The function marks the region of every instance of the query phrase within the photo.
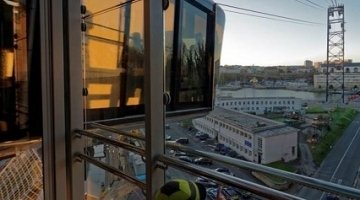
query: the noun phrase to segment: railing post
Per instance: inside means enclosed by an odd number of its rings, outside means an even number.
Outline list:
[[[42,119],[43,137],[44,189],[44,199],[67,199],[69,192],[67,186],[68,175],[66,165],[66,157],[65,153],[66,149],[65,134],[65,114],[64,109],[65,105],[64,98],[64,73],[63,40],[63,14],[62,9],[63,5],[62,1],[46,0],[40,0],[39,3],[40,36],[41,44],[40,50],[41,60],[41,82],[42,104]],[[36,5],[31,9],[35,10]]]
[[[69,178],[67,183],[71,196],[68,198],[73,200],[84,199],[84,162],[80,162],[75,159],[75,153],[83,152],[84,144],[84,139],[77,137],[72,133],[76,129],[83,129],[84,118],[83,117],[83,100],[82,91],[83,87],[82,82],[83,76],[82,72],[81,51],[81,15],[80,10],[81,4],[81,0],[67,0],[63,1],[64,5],[64,52],[65,84],[66,106],[65,110],[66,116],[66,138],[67,170]]]
[[[152,200],[156,190],[164,183],[164,171],[156,167],[156,156],[164,153],[164,106],[163,102],[164,80],[164,65],[163,67],[164,43],[163,17],[162,0],[144,0],[144,37],[145,59],[145,73],[144,77],[145,83],[144,91],[145,95],[145,114],[146,156],[146,181],[147,185],[146,190],[146,200]]]

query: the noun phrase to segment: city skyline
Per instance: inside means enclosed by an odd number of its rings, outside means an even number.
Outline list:
[[[224,38],[222,50],[221,65],[252,65],[265,66],[288,65],[302,65],[306,59],[315,62],[321,62],[326,61],[327,27],[326,29],[327,17],[327,9],[329,5],[329,1],[322,1],[318,0],[312,1],[322,7],[313,6],[305,1],[300,1],[310,5],[310,6],[299,3],[299,1],[277,0],[259,0],[255,1],[251,0],[214,0],[218,3],[284,16],[318,23],[320,24],[308,24],[292,23],[272,20],[230,12],[229,11],[259,15],[261,14],[248,12],[227,7],[221,6],[225,11],[226,19]],[[355,62],[360,61],[360,39],[358,36],[360,33],[360,23],[357,8],[360,8],[360,1],[350,0],[337,1],[345,6],[345,59],[351,59]]]

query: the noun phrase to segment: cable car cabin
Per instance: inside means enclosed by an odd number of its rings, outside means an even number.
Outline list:
[[[115,121],[137,121],[142,119],[144,115],[144,45],[143,0],[108,0],[104,1],[92,0],[83,0],[82,15],[83,22],[82,31],[82,59],[84,75],[84,98],[86,122],[100,121],[104,122]],[[207,0],[170,0],[164,9],[165,50],[164,57],[164,65],[165,75],[164,92],[168,94],[167,116],[174,117],[205,114],[213,108],[214,87],[216,70],[218,70],[225,18],[222,9],[212,2]]]

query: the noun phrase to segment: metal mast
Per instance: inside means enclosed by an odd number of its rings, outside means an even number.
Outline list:
[[[340,92],[342,101],[344,104],[344,88],[345,90],[344,81],[344,35],[345,31],[344,26],[344,5],[336,4],[328,8],[328,15],[327,38],[327,54],[326,85],[326,102],[330,101],[329,100],[329,96]],[[340,99],[336,98],[337,99],[331,98],[336,101],[340,101]]]

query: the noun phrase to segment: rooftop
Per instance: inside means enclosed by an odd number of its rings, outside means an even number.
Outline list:
[[[344,67],[360,67],[360,63],[358,62],[354,63],[350,63],[346,62],[344,63]],[[330,67],[335,67],[335,64],[334,63],[330,63],[329,66]],[[320,67],[327,67],[327,64],[325,63],[320,65],[322,66]]]
[[[277,99],[281,100],[296,99],[295,97],[239,97],[223,96],[219,96],[218,95],[217,100],[236,100],[253,99],[262,99],[266,100],[271,99]]]
[[[219,107],[215,107],[213,111],[209,115],[209,116],[224,122],[238,127],[245,130],[261,136],[266,137],[284,134],[289,133],[297,132],[297,129],[290,127],[283,123],[275,121],[254,115],[249,114],[242,112],[234,111],[226,109]]]

